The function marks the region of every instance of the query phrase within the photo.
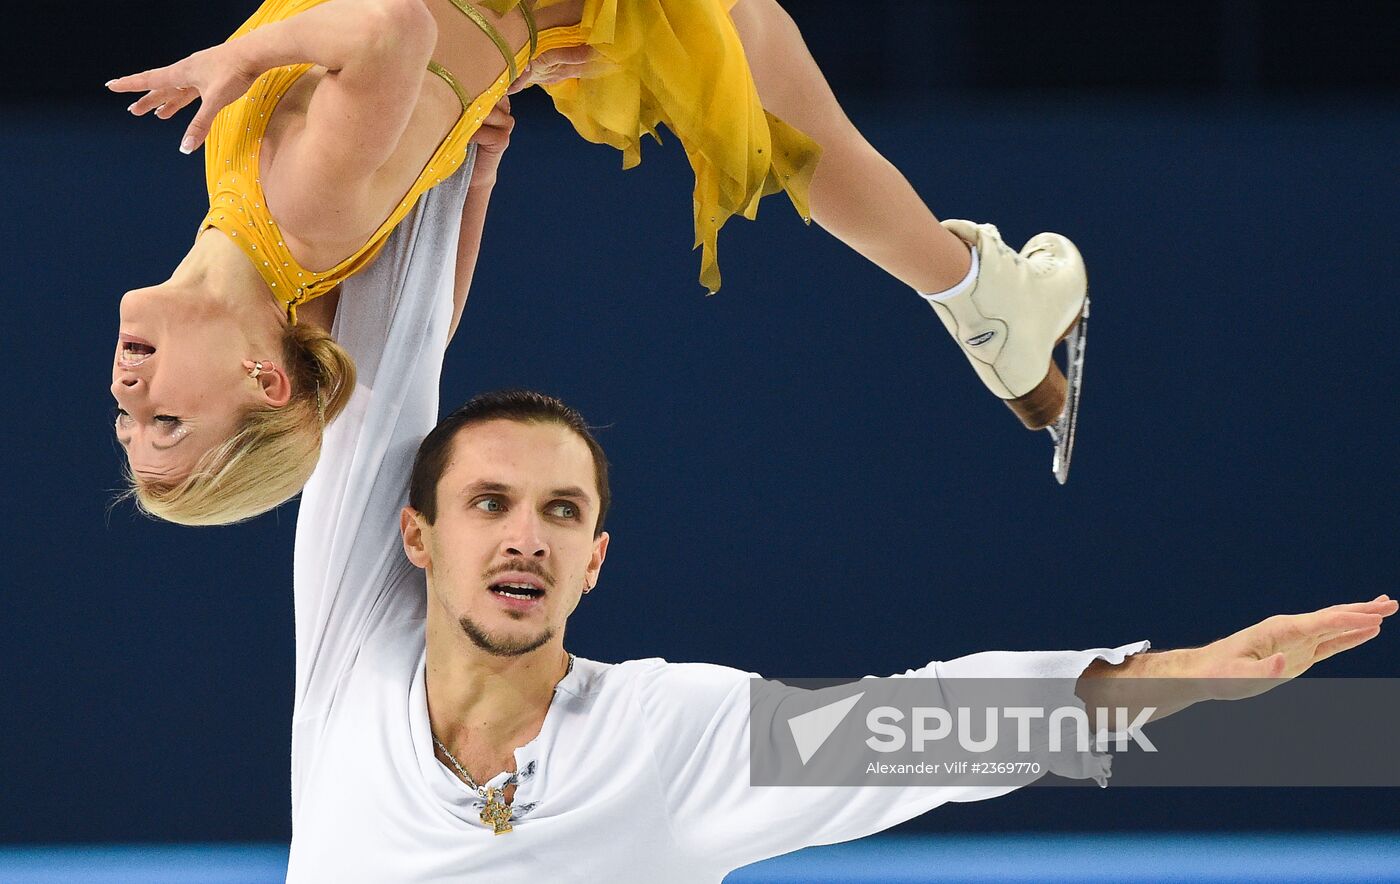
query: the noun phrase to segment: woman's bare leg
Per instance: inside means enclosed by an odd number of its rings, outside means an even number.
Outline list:
[[[814,220],[846,244],[918,292],[937,293],[958,284],[968,273],[971,257],[965,243],[941,225],[899,170],[870,145],[846,116],[791,18],[774,0],[739,0],[732,11],[765,109],[807,134],[821,146],[823,153],[812,179],[810,205]]]

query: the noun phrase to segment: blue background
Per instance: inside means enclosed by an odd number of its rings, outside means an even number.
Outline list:
[[[1368,74],[1366,43],[1354,44],[1352,81],[1294,78],[1270,30],[1207,26],[1252,4],[1194,4],[1209,45],[1175,56],[1144,37],[1136,61],[1087,52],[1081,68],[1051,56],[1006,60],[1037,40],[996,42],[984,14],[950,3],[874,10],[883,28],[843,44],[830,6],[798,16],[854,120],[942,216],[992,221],[1016,244],[1044,228],[1073,235],[1088,259],[1094,303],[1080,444],[1068,487],[1052,482],[1048,436],[1029,433],[981,387],[924,302],[773,199],[755,224],[734,221],[720,240],[725,287],[710,299],[695,282],[687,166],[673,137],[625,174],[611,150],[581,142],[543,100],[525,99],[492,208],[476,283],[444,377],[444,406],[510,384],[562,395],[594,423],[613,464],[612,547],[601,585],[570,623],[569,648],[599,661],[651,656],[722,663],[778,677],[889,673],[979,650],[1089,647],[1149,638],[1159,649],[1204,643],[1270,615],[1396,593],[1395,426],[1400,102],[1388,74]],[[190,530],[150,522],[111,502],[120,462],[106,389],[120,294],[162,280],[183,254],[205,205],[201,159],[177,153],[180,125],[127,117],[122,100],[90,97],[105,77],[169,59],[143,50],[142,26],[187,50],[221,38],[240,18],[156,28],[136,4],[86,92],[44,82],[0,110],[0,238],[7,245],[7,516],[3,544],[11,582],[0,630],[0,842],[286,841],[292,637],[289,573],[295,505],[236,529]],[[1393,791],[1034,789],[988,803],[947,807],[906,825],[909,831],[1396,828]],[[1396,636],[1387,635],[1316,670],[1328,676],[1397,674]],[[898,16],[943,15],[956,25],[913,50],[889,38]],[[1151,11],[1102,32],[1140,35],[1176,21]],[[1301,15],[1325,39],[1332,19]],[[1088,18],[1103,4],[1068,4]]]

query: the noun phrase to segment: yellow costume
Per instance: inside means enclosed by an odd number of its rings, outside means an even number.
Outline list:
[[[219,112],[206,143],[206,174],[211,208],[200,229],[214,227],[228,234],[247,254],[295,323],[296,306],[327,292],[367,266],[423,193],[453,173],[465,158],[469,140],[520,70],[538,53],[587,44],[607,63],[602,75],[546,86],[557,108],[585,139],[620,149],[627,169],[639,164],[641,138],[663,123],[679,137],[695,174],[696,247],[703,248],[701,281],[712,293],[721,285],[716,256],[718,230],[735,213],[753,219],[761,196],[785,189],[804,220],[809,218],[807,190],[820,150],[813,141],[763,110],[729,10],[733,0],[586,0],[580,24],[535,33],[530,8],[519,0],[484,0],[484,5],[502,15],[519,6],[530,24],[532,40],[513,55],[491,26],[463,0],[451,0],[493,39],[506,55],[507,68],[484,94],[469,100],[450,73],[433,63],[429,69],[453,86],[465,110],[395,210],[357,252],[331,268],[314,273],[300,266],[287,250],[267,209],[258,175],[261,140],[278,102],[311,64],[288,65],[262,74],[244,96]],[[234,36],[302,12],[326,0],[267,0]]]

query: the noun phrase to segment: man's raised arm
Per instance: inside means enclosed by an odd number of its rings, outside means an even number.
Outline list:
[[[451,330],[455,327],[478,254],[483,221],[512,118],[499,106],[473,140],[477,143],[460,172],[427,193],[395,231],[371,268],[344,284],[332,333],[357,362],[358,384],[344,413],[326,429],[319,463],[300,500],[294,557],[296,641],[296,717],[318,715],[332,695],[336,682],[375,623],[421,615],[423,600],[420,575],[404,560],[398,532],[398,514],[404,503],[416,448],[437,423],[442,365]]]

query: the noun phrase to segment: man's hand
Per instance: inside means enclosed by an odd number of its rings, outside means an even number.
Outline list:
[[[1075,690],[1088,708],[1124,707],[1134,711],[1150,706],[1157,710],[1151,718],[1159,719],[1206,699],[1239,699],[1259,695],[1306,671],[1316,663],[1377,637],[1385,618],[1395,615],[1400,605],[1384,594],[1369,602],[1342,604],[1305,614],[1277,615],[1200,648],[1134,655],[1117,666],[1099,660],[1089,666],[1081,676]],[[1108,726],[1100,720],[1097,727]]]
[[[478,146],[470,187],[475,189],[493,187],[497,179],[497,174],[501,158],[509,145],[511,133],[516,122],[510,111],[510,99],[506,97],[496,104],[484,119],[480,127],[470,140]]]
[[[1379,635],[1384,619],[1395,614],[1400,605],[1384,594],[1369,602],[1336,605],[1306,614],[1276,615],[1197,650],[1188,678],[1243,680],[1290,679],[1300,675],[1316,663],[1368,641]],[[1236,699],[1261,693],[1272,685],[1260,684],[1257,691],[1246,690],[1246,685],[1226,681],[1213,699]]]

